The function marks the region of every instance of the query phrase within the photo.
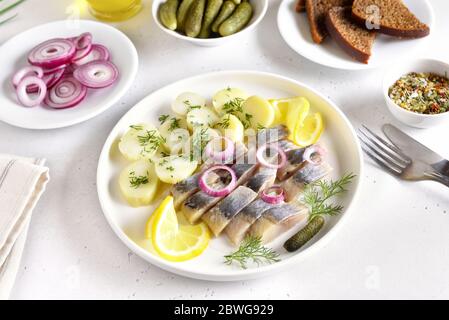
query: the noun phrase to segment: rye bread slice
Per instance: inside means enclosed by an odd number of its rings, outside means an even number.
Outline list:
[[[354,0],[306,0],[306,9],[311,32],[312,38],[315,43],[320,44],[328,34],[326,29],[325,22],[326,15],[331,8],[336,7],[343,7],[352,5]]]
[[[305,12],[306,8],[306,0],[298,0],[296,5],[295,8],[296,12],[300,13],[301,12]]]
[[[406,38],[420,38],[429,35],[431,29],[426,24],[421,22],[407,7],[402,0],[355,0],[353,4],[352,11],[353,19],[358,23],[366,27],[370,26],[377,25],[377,31],[386,34],[397,37]],[[376,12],[378,13],[376,17]]]
[[[366,29],[353,22],[351,18],[351,7],[334,7],[328,11],[325,22],[328,32],[338,45],[349,55],[353,58],[363,63],[367,64],[371,56],[372,49],[376,35],[376,33]]]

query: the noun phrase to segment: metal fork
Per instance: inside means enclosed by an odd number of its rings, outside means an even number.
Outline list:
[[[358,136],[362,144],[363,151],[374,161],[381,167],[394,176],[404,180],[415,181],[429,180],[438,182],[448,187],[449,187],[449,177],[438,171],[430,165],[421,161],[417,161],[406,155],[407,150],[402,150],[384,139],[365,126],[363,124],[359,131]]]

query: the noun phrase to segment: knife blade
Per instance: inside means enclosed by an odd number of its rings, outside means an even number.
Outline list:
[[[420,161],[426,164],[430,165],[439,171],[445,173],[449,164],[447,160],[432,150],[427,147],[406,134],[394,126],[390,124],[385,124],[382,128],[383,132],[392,143],[398,148],[402,150],[402,152],[415,161]]]

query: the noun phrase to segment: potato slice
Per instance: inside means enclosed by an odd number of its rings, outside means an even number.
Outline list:
[[[232,113],[236,114],[239,112],[237,109],[241,108],[242,103],[250,96],[242,90],[238,88],[227,88],[216,93],[213,97],[212,103],[214,108],[218,115],[222,116],[228,113]]]
[[[164,139],[153,125],[149,124],[138,124],[130,126],[129,130],[123,135],[119,143],[119,150],[127,160],[132,161],[143,159],[151,159],[157,151],[164,143]]]
[[[249,127],[250,127],[256,130],[260,128],[266,128],[271,127],[275,119],[275,113],[273,108],[268,101],[260,97],[256,96],[252,96],[245,101],[242,106],[244,118],[249,122]]]
[[[192,109],[188,112],[187,117],[187,124],[189,128],[189,129],[193,131],[196,127],[212,127],[217,123],[219,119],[217,115],[214,111],[207,107],[201,107],[203,108],[198,108]]]
[[[195,160],[191,161],[190,156],[184,155],[175,155],[162,158],[156,163],[156,173],[160,180],[170,184],[174,184],[184,180],[191,176],[198,166],[198,162]]]
[[[119,178],[119,186],[122,194],[129,204],[134,207],[145,206],[150,204],[155,197],[159,184],[159,180],[156,175],[154,166],[149,160],[139,160],[132,163],[123,170]]]
[[[198,94],[191,92],[185,92],[181,94],[173,101],[172,106],[172,110],[177,114],[181,116],[185,116],[191,108],[201,108],[205,106],[206,104],[206,99],[201,96]]]
[[[216,126],[220,131],[223,136],[227,137],[236,143],[239,142],[243,142],[245,129],[241,121],[235,115],[227,114],[222,117]]]

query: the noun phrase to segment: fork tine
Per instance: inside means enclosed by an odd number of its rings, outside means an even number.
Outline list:
[[[392,158],[394,159],[398,162],[402,162],[404,164],[408,164],[411,162],[408,156],[407,156],[398,148],[376,134],[371,130],[364,125],[361,126],[375,139],[369,137],[365,132],[360,129],[358,130],[374,144],[379,148],[381,149],[386,153]]]
[[[381,167],[388,171],[391,174],[395,176],[400,176],[401,172],[400,172],[395,169],[391,167],[386,163],[375,155],[369,151],[369,150],[362,146],[362,150],[374,161]]]
[[[397,171],[402,172],[406,167],[407,166],[400,163],[399,163],[387,155],[383,153],[379,150],[375,148],[376,147],[368,143],[373,141],[369,140],[368,142],[363,139],[363,138],[359,136],[359,138],[363,145],[367,148],[379,158],[389,165],[391,167],[395,168]]]
[[[364,144],[373,152],[379,157],[391,164],[396,166],[397,168],[401,170],[406,168],[407,166],[408,165],[396,157],[391,155],[390,153],[385,151],[385,149],[364,133],[364,132],[360,130],[359,129],[360,133],[364,136],[358,135],[360,141]]]

